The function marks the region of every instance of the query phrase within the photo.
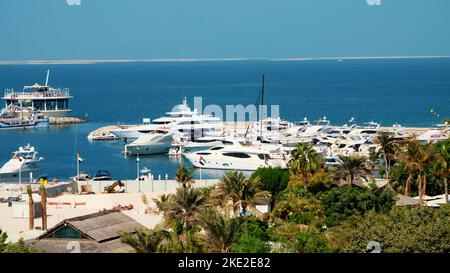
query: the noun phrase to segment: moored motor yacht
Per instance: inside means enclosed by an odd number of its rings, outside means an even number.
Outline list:
[[[167,112],[165,116],[155,119],[151,123],[148,118],[144,124],[127,128],[113,130],[110,132],[119,138],[129,141],[137,139],[142,136],[151,134],[156,130],[169,130],[187,133],[195,132],[197,135],[200,131],[201,136],[219,131],[224,129],[224,126],[219,117],[214,117],[210,115],[198,115],[196,108],[192,112],[187,103],[187,99],[185,98],[182,104],[179,104],[173,107],[172,111]]]
[[[0,172],[0,182],[12,181],[16,182],[19,181],[23,181],[31,179],[34,177],[37,178],[40,176],[45,176],[44,171],[39,167],[38,163],[44,160],[44,158],[38,156],[36,149],[28,144],[24,147],[20,147],[17,151],[13,152],[11,159],[1,167]]]
[[[132,142],[125,145],[125,153],[132,155],[140,155],[161,154],[168,153],[172,146],[174,139],[174,135],[167,130],[155,130],[150,133],[140,137]]]
[[[209,169],[234,170],[253,171],[259,168],[270,167],[277,167],[286,168],[286,162],[282,159],[273,157],[270,152],[252,147],[237,144],[233,145],[224,145],[216,146],[207,150],[190,153],[183,153],[183,156],[195,167]]]

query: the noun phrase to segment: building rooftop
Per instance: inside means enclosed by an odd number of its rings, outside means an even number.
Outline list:
[[[138,229],[145,227],[120,211],[112,210],[107,210],[68,219],[62,221],[41,235],[35,240],[30,241],[31,245],[39,251],[54,253],[61,253],[74,251],[72,247],[75,244],[80,246],[80,252],[130,252],[134,249],[120,241],[120,232],[133,233]]]

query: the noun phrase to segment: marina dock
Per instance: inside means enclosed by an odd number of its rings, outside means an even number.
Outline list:
[[[93,131],[88,135],[88,139],[92,141],[99,140],[117,140],[118,138],[111,133],[111,131],[133,127],[139,125],[131,124],[122,125],[110,125],[101,127]],[[246,122],[224,122],[225,127],[224,131],[229,133],[233,132],[234,133],[242,133],[246,131],[249,125],[250,125],[248,121]],[[419,135],[431,129],[430,127],[400,127],[404,132],[413,135]],[[382,131],[392,131],[399,128],[395,127],[381,126],[379,129]],[[338,127],[340,125],[335,125]]]

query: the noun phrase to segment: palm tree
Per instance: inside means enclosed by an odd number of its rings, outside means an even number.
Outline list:
[[[239,202],[240,201],[238,191],[239,193],[239,185],[243,184],[245,179],[246,179],[245,175],[241,172],[235,171],[227,171],[221,179],[215,190],[213,190],[213,195],[215,195],[215,200],[222,200],[225,205],[228,203],[228,200],[231,200],[233,204],[233,210],[235,214],[238,212]],[[226,212],[228,213],[228,208]]]
[[[261,190],[261,181],[259,177],[252,179],[247,178],[242,172],[234,171],[229,171],[222,177],[217,187],[215,192],[217,197],[222,199],[226,201],[230,199],[233,203],[233,209],[236,214],[239,204],[242,208],[242,211],[245,216],[248,206],[252,204],[255,199],[259,197],[265,197],[270,196],[270,192]]]
[[[171,195],[169,194],[162,194],[159,199],[155,198],[152,198],[152,201],[156,204],[156,208],[157,206],[159,212],[166,212],[168,208],[168,206],[170,199]]]
[[[435,149],[435,153],[437,160],[435,164],[434,165],[435,169],[439,175],[443,177],[444,183],[444,190],[445,202],[447,205],[448,201],[448,178],[450,174],[450,163],[449,165],[450,157],[450,141],[444,141],[436,144]]]
[[[42,228],[43,230],[47,230],[47,205],[46,190],[44,185],[41,185],[40,188],[41,201],[42,211]]]
[[[153,253],[158,252],[161,244],[167,237],[167,232],[163,230],[159,230],[155,231],[144,229],[138,229],[135,234],[127,233],[120,233],[121,239],[122,242],[129,245],[135,249],[137,253]]]
[[[395,138],[393,137],[393,133],[384,131],[383,131],[379,133],[378,141],[385,165],[386,174],[386,178],[390,179],[389,178],[391,161],[392,161],[395,155],[396,145]]]
[[[206,246],[210,252],[229,253],[230,251],[230,247],[238,240],[237,234],[242,223],[242,218],[238,217],[230,218],[221,214],[214,208],[209,208],[204,210],[200,217],[200,223],[204,230],[205,231],[204,242]]]
[[[368,162],[370,166],[370,168],[372,175],[374,175],[375,169],[377,165],[378,161],[380,158],[380,151],[378,151],[375,149],[370,149],[369,151]]]
[[[288,164],[290,169],[293,174],[299,174],[303,177],[304,187],[307,188],[309,182],[308,176],[314,173],[321,168],[323,162],[323,158],[316,152],[311,144],[307,143],[298,143],[296,147],[292,152],[292,157]]]
[[[433,147],[431,143],[424,145],[421,144],[417,141],[408,141],[403,150],[398,153],[398,159],[405,164],[405,170],[409,172],[405,187],[405,196],[409,196],[410,187],[414,179],[414,176],[417,172],[417,177],[416,181],[418,189],[419,197],[419,203],[422,204],[423,197],[426,191],[426,166],[433,162],[434,158],[436,157],[433,153]]]
[[[337,171],[340,175],[345,177],[348,184],[351,185],[356,177],[361,177],[366,175],[370,173],[370,169],[367,166],[367,158],[363,156],[358,156],[356,155],[352,156],[348,156],[338,155],[341,162],[338,166],[338,170]]]
[[[29,229],[32,230],[34,229],[34,203],[33,199],[32,194],[33,193],[31,185],[27,185],[27,192],[29,199]]]
[[[188,187],[193,185],[195,182],[192,175],[192,168],[189,168],[184,165],[180,165],[177,169],[176,173],[175,180],[179,183],[184,187]]]
[[[170,200],[167,203],[167,208],[165,212],[164,217],[170,222],[175,222],[180,224],[187,231],[192,230],[199,221],[198,215],[203,209],[209,205],[207,202],[207,197],[203,195],[201,191],[198,189],[190,187],[183,187],[177,189],[176,194],[171,196]]]

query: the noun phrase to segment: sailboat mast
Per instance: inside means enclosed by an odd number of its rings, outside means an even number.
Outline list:
[[[264,97],[265,73],[264,75],[263,73],[262,78],[261,96],[259,109],[260,111],[260,141],[262,141],[262,121],[264,113],[263,114],[264,110]]]
[[[46,81],[45,82],[45,86],[48,86],[49,76],[50,70],[47,70]]]

